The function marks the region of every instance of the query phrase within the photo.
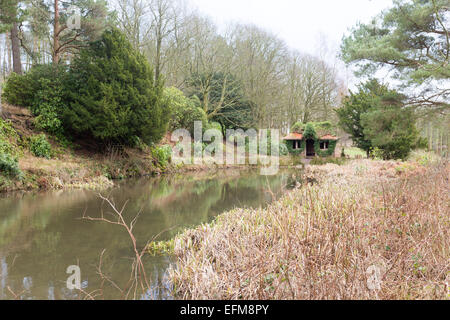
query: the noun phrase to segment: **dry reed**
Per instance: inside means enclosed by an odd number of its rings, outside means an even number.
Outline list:
[[[169,271],[171,281],[174,285],[176,297],[186,299],[449,299],[450,261],[450,199],[449,186],[450,166],[448,162],[426,167],[414,163],[406,169],[397,170],[401,163],[364,160],[356,160],[344,166],[328,165],[310,168],[305,175],[313,176],[318,183],[303,185],[265,209],[238,209],[219,216],[214,223],[186,231],[175,239],[175,252],[178,261]]]

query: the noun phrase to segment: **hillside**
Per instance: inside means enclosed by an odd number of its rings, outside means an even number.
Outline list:
[[[22,179],[16,179],[0,176],[0,192],[37,189],[84,188],[102,188],[112,186],[115,179],[137,177],[149,174],[157,174],[163,171],[151,154],[150,150],[142,150],[130,148],[119,149],[112,146],[101,151],[88,141],[73,141],[66,146],[58,142],[56,138],[47,135],[47,139],[51,145],[51,155],[49,159],[42,157],[36,157],[30,150],[30,138],[42,134],[34,127],[34,118],[27,109],[4,104],[0,121],[15,130],[4,135],[17,158],[19,167],[23,174]]]

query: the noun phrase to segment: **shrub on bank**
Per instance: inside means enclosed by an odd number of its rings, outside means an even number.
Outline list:
[[[36,93],[33,103],[31,106],[31,111],[36,118],[34,119],[34,123],[37,128],[45,131],[61,138],[64,136],[64,131],[60,117],[60,115],[64,108],[65,104],[64,105],[63,89],[62,84],[57,79],[59,76],[55,74],[56,79],[50,79],[43,77],[38,80],[39,88]]]
[[[193,99],[186,97],[181,90],[173,87],[164,88],[164,99],[171,114],[169,125],[169,130],[173,131],[177,129],[188,129],[192,135],[194,132],[194,122],[198,121],[202,122],[203,130],[208,129],[208,122],[206,113],[199,106],[199,102]]]
[[[102,143],[112,142],[128,145],[133,145],[137,136],[147,144],[158,142],[166,132],[170,113],[163,98],[163,84],[155,82],[153,72],[146,58],[138,51],[134,49],[123,33],[116,29],[105,31],[99,40],[91,43],[88,47],[81,50],[70,66],[65,84],[67,97],[67,101],[62,115],[64,127],[75,135],[91,137]]]
[[[172,154],[172,149],[170,145],[164,145],[160,146],[156,146],[152,149],[152,153],[155,158],[160,166],[163,168],[167,167],[171,160]]]
[[[22,173],[19,167],[18,163],[18,159],[14,157],[7,153],[4,153],[0,152],[0,174],[11,178],[18,178],[22,176]]]
[[[32,109],[43,97],[38,97],[39,91],[46,88],[51,83],[54,89],[56,83],[61,81],[63,74],[64,76],[65,66],[60,66],[56,67],[52,65],[37,65],[32,67],[29,71],[22,75],[12,73],[8,78],[3,89],[3,96],[9,104],[25,107]],[[41,82],[44,78],[47,82]]]
[[[19,137],[17,133],[12,126],[10,121],[6,121],[0,118],[0,153],[9,154],[15,157],[19,155],[20,148],[17,144]]]
[[[46,136],[43,134],[39,135],[31,136],[30,141],[30,151],[37,157],[41,157],[45,158],[50,159],[51,157],[52,152],[50,143],[47,140]]]
[[[31,78],[29,74],[21,75],[15,74],[17,73],[12,73],[8,78],[3,89],[2,97],[9,103],[13,105],[27,107],[31,106],[34,97],[33,92],[35,91],[34,87],[34,83]]]
[[[20,148],[17,144],[19,137],[17,133],[14,129],[9,121],[6,121],[0,118],[0,175],[11,178],[18,178],[22,176],[22,172],[19,168],[18,161],[18,157],[20,152]]]
[[[37,129],[43,130],[60,138],[64,138],[64,131],[62,125],[61,116],[64,105],[64,88],[63,79],[65,75],[65,66],[41,65],[37,65],[23,75],[12,74],[8,79],[5,86],[4,93],[5,99],[11,104],[29,108],[32,113],[35,116],[34,123]]]
[[[279,153],[280,156],[286,156],[290,153],[289,152],[288,148],[286,144],[282,142],[280,142],[279,147],[280,148]]]

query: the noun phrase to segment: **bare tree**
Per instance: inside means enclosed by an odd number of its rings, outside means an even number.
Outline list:
[[[163,64],[162,59],[163,42],[170,36],[172,35],[176,28],[176,24],[177,18],[176,11],[175,2],[171,0],[150,0],[149,8],[153,19],[151,28],[155,42],[154,55],[155,75],[155,79],[159,80],[161,74],[162,64]]]
[[[235,25],[232,35],[233,46],[237,56],[236,60],[238,65],[237,72],[238,77],[243,83],[245,94],[253,103],[254,108],[253,112],[256,119],[257,117],[259,127],[275,125],[276,114],[279,110],[280,96],[280,84],[283,77],[284,69],[284,59],[287,51],[285,43],[273,35],[254,26],[240,25]]]
[[[116,0],[116,7],[117,17],[120,29],[124,32],[128,39],[136,49],[142,50],[144,46],[148,43],[150,34],[150,28],[151,20],[147,1],[141,0]]]

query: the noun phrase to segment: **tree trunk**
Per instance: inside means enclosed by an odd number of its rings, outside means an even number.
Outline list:
[[[20,49],[19,30],[18,23],[14,21],[11,31],[11,42],[13,61],[13,71],[18,74],[22,74],[21,53]]]
[[[161,48],[162,42],[160,38],[158,38],[157,41],[157,47],[155,69],[155,78],[156,82],[158,82],[160,77],[160,68],[161,52]]]
[[[54,26],[54,33],[53,38],[54,36],[53,43],[53,55],[52,59],[54,64],[56,65],[58,64],[60,59],[59,46],[59,39],[60,23],[59,4],[58,5],[59,0],[54,0],[54,9],[55,13]]]
[[[155,69],[155,80],[156,84],[159,80],[160,76],[161,69],[160,71],[161,58],[162,38],[161,21],[158,21],[156,36],[156,50]]]
[[[8,75],[11,71],[11,64],[12,66],[11,59],[12,59],[11,54],[11,33],[7,33],[6,35],[6,39],[5,40],[7,44],[6,46],[5,61],[6,61],[5,66],[5,75]]]

